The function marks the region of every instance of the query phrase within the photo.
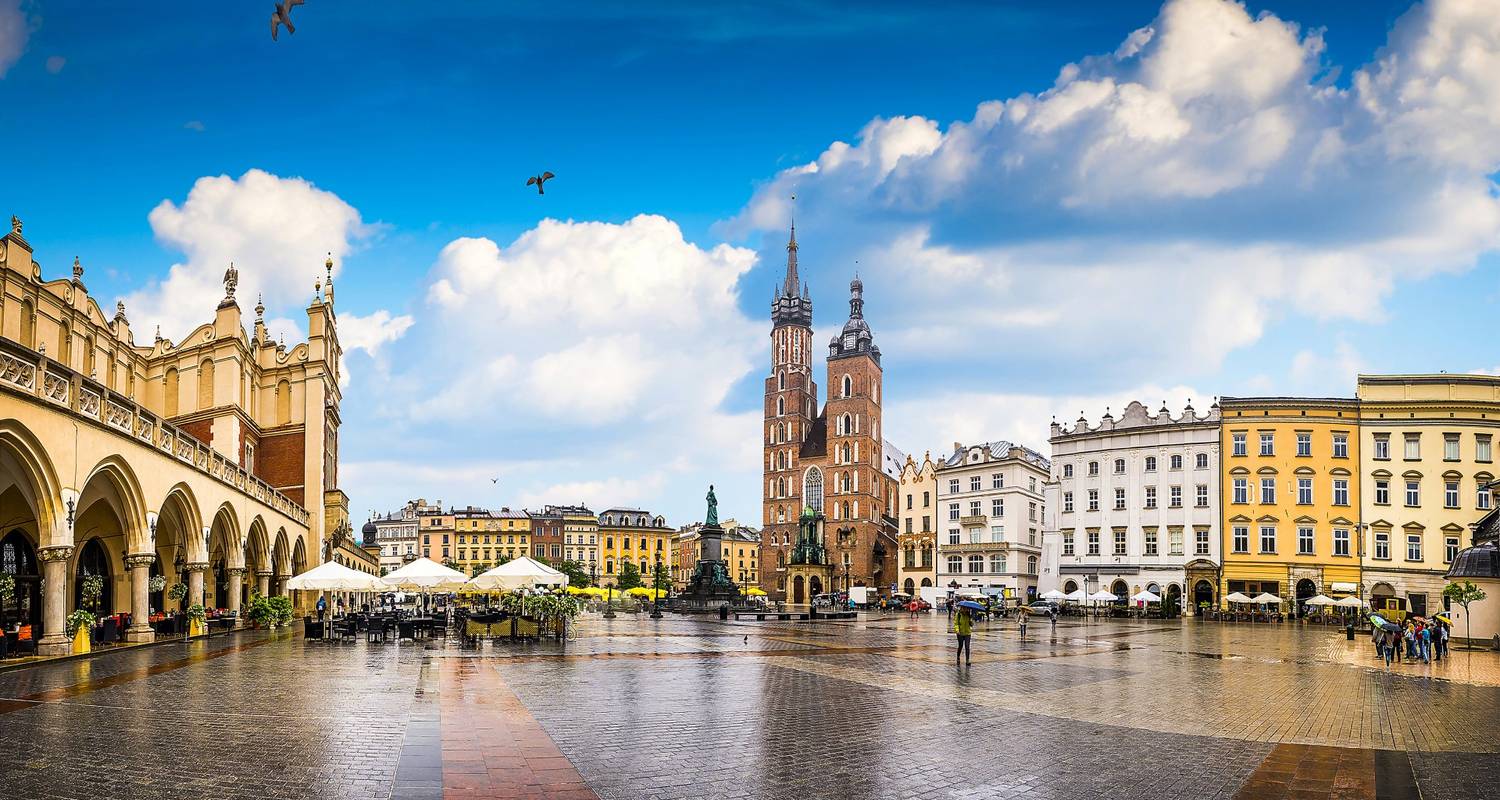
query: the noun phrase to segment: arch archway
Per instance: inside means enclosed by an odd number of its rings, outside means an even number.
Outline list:
[[[75,608],[89,610],[97,615],[106,614],[114,609],[114,583],[110,554],[99,537],[89,538],[79,549],[75,561],[73,604]],[[100,594],[96,601],[90,601],[85,598],[86,584],[91,577],[100,579]]]
[[[41,627],[42,615],[41,576],[32,537],[24,529],[16,528],[0,539],[0,572],[11,576],[14,582],[12,601],[0,605],[0,628],[11,630],[18,625],[31,625],[35,631]],[[0,506],[9,505],[5,497],[0,496]]]
[[[903,584],[904,593],[908,595],[915,595],[915,582],[913,578],[908,577]]]
[[[1168,585],[1165,597],[1165,607],[1170,613],[1177,614],[1182,613],[1182,589],[1178,584],[1175,583]]]
[[[800,575],[796,575],[793,580],[792,603],[798,605],[804,604],[806,600],[804,592],[804,578]]]
[[[1215,607],[1214,588],[1210,581],[1201,579],[1196,582],[1193,591],[1193,602],[1199,609]]]
[[[812,598],[824,592],[820,576],[815,575],[810,577],[809,582],[809,593]]]
[[[1115,604],[1121,604],[1127,602],[1130,594],[1128,587],[1125,581],[1121,579],[1117,579],[1111,584],[1110,593],[1116,596]]]
[[[1307,613],[1305,602],[1317,594],[1317,588],[1315,583],[1306,577],[1298,580],[1295,586],[1296,603],[1295,607],[1299,616]]]
[[[1078,589],[1078,586],[1076,582],[1072,580],[1065,581],[1062,591],[1066,594],[1070,594]]]
[[[0,495],[11,493],[5,507],[7,524],[30,529],[35,548],[73,544],[63,539],[64,531],[58,522],[65,514],[59,507],[61,488],[54,469],[46,451],[28,429],[16,419],[0,420]]]
[[[931,578],[924,577],[922,580],[920,585],[923,587],[929,587],[933,585]]]

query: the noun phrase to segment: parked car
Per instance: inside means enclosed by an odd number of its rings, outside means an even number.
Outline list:
[[[1034,615],[1041,615],[1050,616],[1057,613],[1059,607],[1055,602],[1047,600],[1036,600],[1024,607],[1027,613]]]

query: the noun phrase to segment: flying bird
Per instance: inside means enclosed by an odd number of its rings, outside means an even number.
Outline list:
[[[295,29],[290,18],[291,9],[296,6],[304,4],[305,0],[284,0],[275,3],[275,9],[271,18],[271,29],[273,41],[277,40],[278,27],[284,25],[290,33],[295,34]]]
[[[492,478],[492,484],[498,484],[498,478]]]
[[[543,186],[544,182],[556,176],[549,171],[545,171],[539,176],[533,176],[528,178],[526,185],[529,186],[536,185],[539,194],[544,194]]]

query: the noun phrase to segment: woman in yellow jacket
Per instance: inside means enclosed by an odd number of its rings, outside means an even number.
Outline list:
[[[965,607],[960,606],[954,619],[954,630],[957,636],[958,644],[957,658],[964,665],[969,665],[971,655],[972,611]]]

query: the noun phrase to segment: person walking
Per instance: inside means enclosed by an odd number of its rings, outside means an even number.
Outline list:
[[[1020,638],[1025,642],[1029,614],[1023,611],[1019,612],[1019,626]]]
[[[1449,629],[1447,624],[1439,622],[1437,628],[1434,632],[1434,636],[1439,660],[1448,655]]]
[[[1385,664],[1388,669],[1391,664],[1394,650],[1396,646],[1394,642],[1395,633],[1384,628],[1379,628],[1376,633],[1377,647],[1378,652],[1382,655]]]
[[[957,655],[958,659],[964,665],[969,665],[972,652],[971,646],[972,626],[973,619],[971,610],[966,607],[959,607],[954,617],[953,625],[958,644]]]
[[[1432,633],[1430,624],[1420,624],[1418,629],[1419,645],[1420,652],[1424,662],[1430,664],[1432,660]]]

